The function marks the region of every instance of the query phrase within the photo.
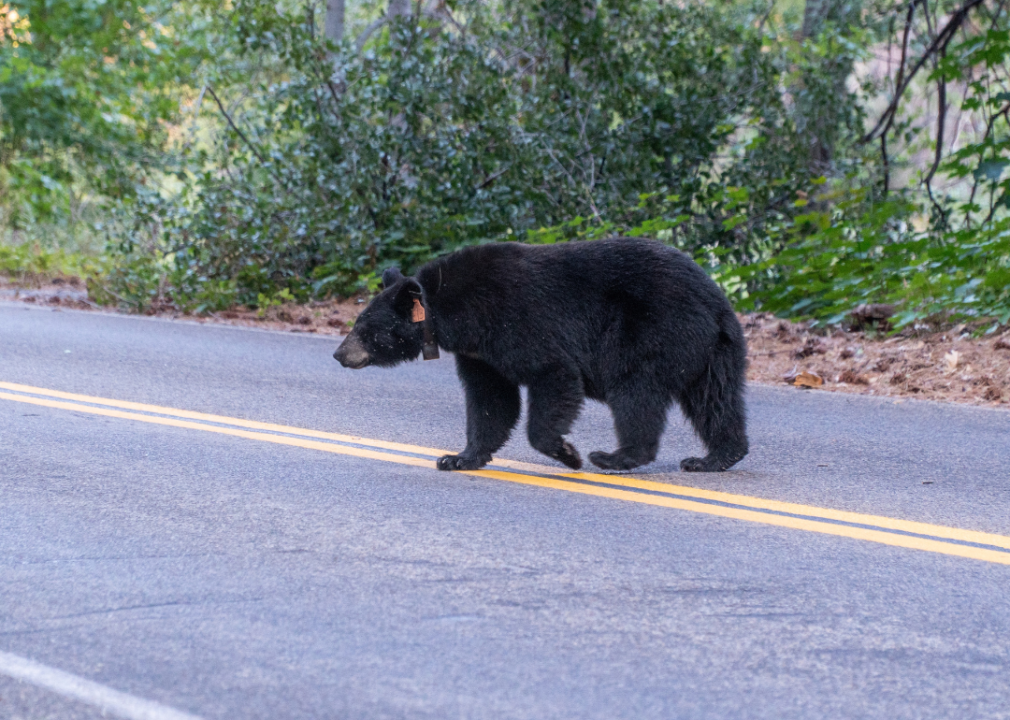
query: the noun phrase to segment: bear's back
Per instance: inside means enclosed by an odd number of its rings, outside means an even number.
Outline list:
[[[506,365],[534,363],[555,357],[580,358],[619,353],[628,357],[659,352],[678,338],[693,337],[704,346],[719,333],[732,309],[717,286],[690,257],[658,242],[636,238],[613,239],[542,246],[502,243],[466,248],[427,264],[416,274],[431,304],[440,342],[445,349],[500,360]]]

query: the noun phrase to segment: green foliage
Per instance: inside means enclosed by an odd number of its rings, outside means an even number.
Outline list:
[[[756,185],[758,178],[787,176],[802,159],[779,89],[783,56],[763,51],[768,37],[750,26],[752,17],[729,6],[689,6],[620,1],[597,5],[556,0],[535,3],[512,3],[512,24],[508,25],[500,44],[523,47],[533,58],[523,69],[530,88],[522,93],[523,130],[534,143],[541,161],[542,190],[551,200],[552,212],[536,219],[556,223],[577,215],[601,223],[627,224],[641,215],[641,194],[678,195],[690,200],[707,192],[711,184]]]
[[[184,33],[195,32],[194,23],[167,2],[136,3],[129,0],[7,0],[7,16],[17,15],[21,31],[0,37],[0,191],[4,192],[5,221],[16,229],[31,221],[50,219],[61,210],[80,183],[109,198],[130,194],[152,166],[160,166],[158,155],[168,139],[164,122],[176,116],[180,93],[200,56]]]
[[[165,305],[207,313],[238,303],[265,310],[283,302],[377,290],[381,270],[395,263],[407,270],[460,246],[506,240],[546,243],[589,240],[618,233],[655,237],[695,255],[740,305],[832,324],[863,302],[895,302],[900,326],[933,316],[1009,318],[1010,90],[1005,80],[1010,41],[1003,4],[983,0],[961,26],[955,0],[923,5],[837,0],[813,23],[742,0],[685,5],[655,0],[455,0],[424,14],[381,24],[369,37],[335,46],[320,38],[322,4],[313,0],[236,0],[228,6],[156,0],[15,0],[0,21],[0,221],[6,243],[0,272],[36,272],[57,235],[83,247],[105,239],[109,257],[96,261],[54,260],[87,275],[94,298],[138,310]],[[927,86],[968,118],[952,139],[919,118]],[[910,38],[902,71],[882,81],[854,70],[888,42],[899,48],[907,23]],[[881,96],[890,104],[868,134],[867,112]],[[925,68],[912,85],[898,82],[913,68]]]
[[[23,243],[18,245],[8,245],[0,244],[0,275],[21,282],[35,282],[48,280],[60,276],[85,276],[97,269],[94,262],[89,258],[60,249],[48,250],[33,243]]]
[[[257,303],[259,307],[258,316],[263,318],[270,307],[282,305],[287,302],[291,302],[295,300],[288,289],[284,288],[277,294],[272,297],[267,296],[263,294],[259,294]]]
[[[203,107],[219,114],[221,130],[209,148],[199,137],[191,141],[180,193],[133,199],[133,214],[158,230],[157,250],[174,262],[170,295],[184,305],[199,286],[223,282],[238,302],[254,306],[284,288],[298,299],[366,290],[367,279],[393,263],[408,268],[467,244],[524,238],[544,242],[639,226],[668,232],[666,238],[687,249],[719,245],[748,258],[763,241],[761,228],[769,219],[789,215],[796,190],[810,187],[810,150],[779,90],[815,66],[790,40],[785,46],[755,24],[756,15],[734,8],[613,0],[593,6],[567,0],[514,0],[493,11],[481,2],[462,2],[453,7],[468,19],[465,27],[423,18],[388,24],[360,52],[353,46],[329,47],[319,39],[312,8],[284,9],[261,0],[240,0],[231,16],[232,66],[219,60],[215,72],[225,83]],[[138,226],[118,244],[127,255],[145,230]],[[853,104],[831,97],[836,126]],[[239,81],[238,67],[260,69],[252,78]]]
[[[1010,30],[991,28],[980,37],[976,36],[953,46],[931,74],[931,80],[947,83],[964,82],[968,88],[960,107],[963,113],[980,113],[985,120],[985,131],[979,136],[972,137],[948,154],[940,167],[949,177],[970,182],[970,193],[966,199],[949,195],[936,205],[938,223],[944,230],[961,223],[966,228],[983,225],[983,232],[990,232],[985,226],[995,218],[1006,217],[1010,204],[1010,174],[1004,179],[1004,170],[1010,163],[1010,122],[1006,117],[1010,102],[1010,85],[1002,80],[1010,50]]]
[[[165,242],[190,275],[235,279],[246,304],[285,286],[299,299],[314,294],[354,292],[360,279],[382,263],[413,264],[472,240],[507,236],[511,219],[522,209],[522,193],[492,176],[513,163],[518,150],[508,123],[514,112],[496,69],[473,44],[459,37],[435,42],[422,30],[398,25],[380,39],[379,51],[358,56],[346,46],[341,52],[341,80],[331,81],[332,66],[304,17],[279,16],[271,5],[240,3],[244,44],[249,52],[269,51],[285,62],[292,75],[282,84],[265,79],[236,118],[246,130],[223,133],[213,154],[193,157],[204,165],[165,216]]]
[[[740,310],[762,309],[784,317],[813,319],[815,325],[843,324],[859,304],[892,303],[899,309],[892,323],[896,329],[928,318],[949,321],[995,317],[1004,325],[1010,318],[1010,219],[994,223],[980,231],[963,229],[939,234],[914,230],[913,221],[922,219],[922,208],[900,197],[877,203],[868,202],[865,191],[851,191],[818,199],[825,209],[798,215],[779,229],[785,248],[761,261],[747,265],[713,265],[713,276],[732,294]]]
[[[87,279],[87,285],[90,298],[99,304],[117,306],[125,310],[142,311],[155,305],[162,299],[166,276],[161,258],[151,254],[145,254],[125,257],[118,257],[114,263],[106,263],[100,272],[90,274]]]
[[[747,264],[717,263],[726,257],[715,252],[708,257],[718,278],[738,299],[741,308],[762,308],[783,316],[812,318],[822,324],[841,323],[858,304],[887,302],[897,305],[896,328],[927,319],[946,321],[993,317],[1004,325],[1010,318],[1010,177],[1004,177],[1010,151],[1010,88],[1005,80],[1010,48],[1010,32],[1002,5],[985,3],[975,6],[979,22],[961,24],[966,15],[952,11],[961,5],[941,3],[918,17],[906,9],[894,14],[907,25],[892,24],[893,39],[911,34],[908,64],[895,76],[899,83],[908,68],[932,67],[923,85],[908,86],[907,106],[898,96],[865,139],[881,138],[883,184],[865,182],[868,173],[858,173],[858,163],[848,165],[856,174],[832,182],[833,191],[820,194],[803,213],[767,227],[771,251]],[[915,116],[921,109],[920,93],[931,86],[946,104],[939,104],[932,139]],[[889,193],[890,173],[915,162],[918,152],[918,184]],[[951,140],[947,119],[951,94],[959,107],[958,131]]]

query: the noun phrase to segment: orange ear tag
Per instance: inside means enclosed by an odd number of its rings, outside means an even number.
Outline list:
[[[424,321],[426,317],[425,310],[418,297],[413,299],[412,320],[415,323]]]

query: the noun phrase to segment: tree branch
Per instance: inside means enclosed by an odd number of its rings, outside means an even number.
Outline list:
[[[934,160],[929,172],[924,181],[930,201],[942,220],[945,227],[947,214],[935,198],[931,184],[933,178],[941,162],[943,150],[943,144],[947,110],[946,99],[946,80],[942,76],[938,80],[938,111],[936,144]]]
[[[267,165],[266,161],[257,148],[251,143],[243,132],[237,126],[234,122],[221,101],[211,86],[207,84],[206,88],[218,106],[220,111],[233,131],[234,131],[260,161],[262,164]]]
[[[363,50],[364,46],[371,35],[380,28],[387,22],[388,18],[384,16],[377,19],[367,26],[355,42],[356,51],[359,55]]]
[[[881,151],[883,163],[883,192],[886,197],[889,190],[889,162],[886,143],[886,132],[880,136]]]
[[[280,186],[286,193],[290,192],[285,185],[282,179],[270,165],[259,151],[249,140],[246,136],[236,124],[228,113],[212,87],[208,84],[206,86],[207,90],[218,106],[220,111],[232,129],[241,139],[264,167],[268,169]]]
[[[511,164],[506,164],[503,168],[491,175],[475,188],[475,192],[484,189],[492,184],[497,179],[506,173],[511,168]]]
[[[945,125],[947,109],[946,96],[946,79],[942,76],[937,79],[938,91],[938,110],[936,144],[934,161],[930,170],[925,179],[925,183],[928,188],[938,168],[942,158]],[[941,60],[946,55],[941,54]],[[932,198],[932,193],[930,188],[930,195]]]
[[[912,0],[909,4],[903,36],[900,60],[895,83],[896,88],[895,96],[874,130],[863,138],[863,142],[871,140],[882,122],[887,118],[886,122],[880,135],[885,136],[894,121],[898,103],[904,91],[903,81],[907,51],[908,40],[914,15],[914,10],[918,0]],[[885,176],[885,195],[887,182]],[[885,155],[884,161],[886,166],[887,160]]]
[[[945,26],[931,43],[905,77],[903,72],[904,68],[905,46],[902,52],[902,64],[899,68],[899,76],[894,96],[891,102],[873,129],[862,138],[861,142],[866,143],[873,140],[890,129],[899,103],[915,76],[929,58],[939,50],[945,50],[950,41],[971,10],[985,1],[983,0],[968,0],[963,6],[957,10]],[[909,33],[913,9],[918,0],[912,0],[909,9],[905,32],[905,45]]]

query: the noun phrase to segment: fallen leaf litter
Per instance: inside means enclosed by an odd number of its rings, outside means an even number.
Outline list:
[[[890,397],[907,397],[993,406],[1006,405],[1010,398],[1010,332],[972,337],[971,329],[963,325],[941,330],[910,329],[892,336],[871,331],[832,329],[818,332],[805,323],[792,323],[764,313],[739,316],[748,342],[748,381],[772,384],[788,384],[801,389],[854,393]]]

